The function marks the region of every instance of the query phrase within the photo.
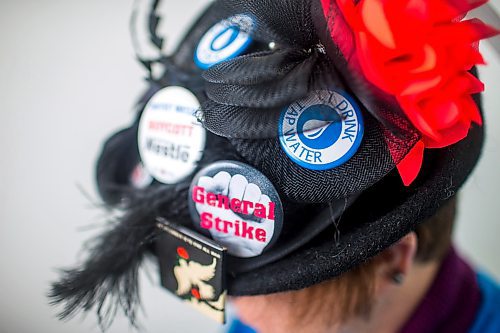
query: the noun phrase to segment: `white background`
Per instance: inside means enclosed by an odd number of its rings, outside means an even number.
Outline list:
[[[111,132],[131,122],[133,104],[145,85],[142,80],[144,73],[135,61],[128,33],[128,18],[132,4],[132,0],[0,0],[0,150],[3,156],[0,165],[0,332],[98,332],[93,315],[63,323],[55,319],[55,310],[48,306],[45,296],[50,282],[57,277],[55,268],[73,264],[78,257],[81,243],[92,235],[103,216],[79,190],[77,184],[97,199],[93,179],[93,166],[102,141]],[[480,72],[487,86],[485,104],[488,139],[480,165],[468,183],[462,197],[462,204],[456,236],[459,248],[477,265],[500,277],[500,217],[500,168],[500,61],[486,45],[483,50],[490,67]],[[144,328],[149,332],[217,332],[222,328],[182,304],[157,286],[157,275],[154,267],[150,267],[151,282],[145,275],[141,280],[144,312],[141,317]],[[207,0],[167,1],[170,7],[162,30],[169,30],[171,38],[169,45],[174,45],[179,34]],[[109,332],[128,332],[126,320],[120,315]],[[88,225],[95,227],[88,232]]]

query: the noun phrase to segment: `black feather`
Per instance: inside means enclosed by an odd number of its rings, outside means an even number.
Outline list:
[[[111,136],[104,144],[96,165],[96,180],[99,193],[101,197],[107,205],[112,206],[119,204],[127,197],[127,193],[131,193],[135,189],[131,189],[130,178],[134,169],[140,161],[139,154],[137,147],[137,126],[133,126],[119,131]]]
[[[88,252],[87,260],[79,267],[63,271],[61,279],[53,284],[48,296],[51,300],[51,304],[63,304],[63,309],[59,315],[61,319],[69,318],[81,311],[86,312],[95,308],[97,313],[99,326],[104,330],[111,324],[118,309],[122,309],[132,325],[136,325],[137,306],[140,302],[138,280],[140,266],[157,234],[157,230],[155,226],[156,217],[161,216],[177,223],[185,223],[189,221],[186,196],[189,185],[189,181],[173,186],[154,187],[147,191],[142,198],[135,198],[134,202],[125,213],[109,226],[105,232],[93,240]]]
[[[192,223],[190,218],[187,200],[191,177],[173,185],[159,184],[140,190],[130,190],[127,205],[123,207],[122,214],[108,225],[103,233],[92,240],[88,247],[87,258],[79,267],[63,271],[60,280],[54,283],[48,295],[53,305],[62,304],[64,309],[59,313],[62,319],[69,318],[81,311],[86,312],[96,308],[99,325],[103,330],[109,327],[118,309],[122,309],[132,325],[136,325],[137,306],[140,302],[138,290],[138,278],[140,265],[148,254],[157,234],[156,219],[161,217],[178,224],[188,225]],[[215,161],[224,159],[241,160],[227,140],[210,135],[207,141],[207,149],[200,162],[197,170]],[[119,172],[121,168],[114,168],[115,172]]]

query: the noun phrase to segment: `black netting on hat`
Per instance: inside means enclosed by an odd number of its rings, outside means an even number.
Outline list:
[[[207,88],[208,100],[203,104],[198,116],[203,125],[212,132],[228,138],[253,139],[277,138],[278,134],[278,125],[281,112],[292,102],[304,97],[309,93],[315,94],[321,101],[325,98],[317,91],[334,87],[338,89],[345,90],[343,83],[335,74],[334,68],[330,66],[328,59],[316,50],[309,52],[287,50],[276,56],[268,52],[239,57],[216,66],[203,74],[207,81]],[[302,62],[297,61],[294,65],[287,65],[277,61],[273,64],[263,60],[264,65],[260,66],[260,61],[252,61],[256,58],[261,59],[262,54],[273,59],[293,57],[304,58]],[[247,77],[238,74],[232,68],[246,63],[244,71],[254,73]],[[276,70],[273,80],[266,79],[273,70]],[[261,80],[266,80],[259,84],[251,85],[252,81],[257,81],[257,77]],[[224,79],[231,84],[219,84]],[[307,127],[307,130],[312,130],[316,127]],[[253,60],[247,63],[248,58]]]
[[[198,116],[203,125],[212,132],[231,139],[236,149],[248,162],[264,172],[289,199],[299,202],[326,202],[343,198],[363,190],[384,176],[400,162],[419,139],[419,135],[403,114],[394,100],[378,91],[363,89],[367,86],[363,78],[351,74],[348,69],[346,59],[342,58],[331,41],[327,46],[320,43],[327,32],[324,16],[320,19],[314,9],[319,5],[312,1],[278,1],[255,0],[251,1],[220,1],[223,10],[249,13],[256,23],[248,32],[257,40],[267,43],[275,43],[271,50],[238,57],[215,65],[203,73],[208,98]],[[348,92],[361,107],[365,120],[365,132],[363,141],[356,154],[348,162],[329,170],[320,171],[306,169],[292,162],[280,148],[278,126],[280,115],[287,106],[312,94],[320,95],[320,90],[333,90]],[[314,24],[321,19],[323,32],[318,33]],[[315,126],[323,126],[325,122],[317,122]]]
[[[282,107],[318,89],[340,88],[352,93],[373,117],[388,131],[385,139],[392,148],[401,147],[400,149],[391,149],[396,164],[405,156],[408,151],[419,139],[419,134],[408,120],[393,97],[389,96],[370,84],[360,75],[351,71],[348,65],[349,60],[343,57],[330,36],[320,3],[313,1],[304,1],[297,6],[294,1],[274,2],[263,0],[255,0],[250,2],[226,1],[220,2],[221,12],[249,12],[257,23],[248,33],[257,41],[274,44],[273,49],[267,52],[253,53],[220,63],[203,73],[203,77],[207,80],[206,90],[208,97],[215,103],[230,106],[268,109]],[[252,134],[256,129],[261,127],[259,117],[245,117],[245,123],[240,122],[238,116],[231,126],[225,124],[220,127],[216,125],[216,119],[230,119],[222,113],[228,109],[220,109],[213,105],[207,105],[199,119],[205,120],[208,129],[223,136],[232,137],[248,138],[250,135],[233,133],[230,128],[238,128],[238,133],[244,133],[247,126]],[[269,133],[265,131],[250,138],[258,139],[269,137]]]
[[[322,75],[327,71],[334,70],[328,64],[313,28],[309,7],[311,2],[282,1],[278,2],[257,0],[251,1],[221,1],[219,4],[222,11],[231,12],[241,12],[251,17],[255,23],[248,31],[252,38],[263,43],[273,45],[272,51],[253,53],[220,63],[207,70],[203,75],[206,81],[206,94],[215,104],[209,104],[204,106],[200,119],[205,122],[208,129],[225,137],[258,138],[276,137],[277,133],[266,130],[258,133],[254,128],[261,128],[260,115],[255,117],[246,116],[242,120],[238,117],[232,118],[224,114],[227,109],[219,108],[216,104],[228,106],[254,109],[258,108],[269,109],[273,112],[279,113],[284,106],[305,96],[316,89],[327,88],[332,81],[332,75]],[[276,128],[277,121],[265,124],[269,129]],[[279,118],[275,115],[270,117],[265,116],[265,120]],[[245,132],[247,127],[252,136]]]
[[[256,24],[247,27],[246,31],[257,41],[268,43],[273,42],[279,45],[284,45],[292,47],[305,48],[318,42],[319,41],[315,33],[310,10],[311,0],[298,1],[296,0],[282,0],[278,1],[266,0],[220,0],[215,3],[218,12],[227,17],[236,13],[240,13],[250,16]]]
[[[293,67],[286,63],[282,64],[276,64],[275,68],[276,74],[281,76],[274,79],[268,79],[266,73],[272,67],[265,68],[264,72],[260,74],[260,64],[251,62],[243,63],[246,59],[238,58],[232,61],[236,66],[241,65],[240,70],[244,72],[255,72],[254,81],[259,75],[261,80],[254,84],[243,81],[234,83],[221,81],[217,83],[211,82],[207,79],[206,89],[208,97],[212,100],[218,103],[228,105],[245,107],[268,108],[283,106],[292,101],[302,98],[310,91],[314,80],[322,77],[316,78],[311,75],[318,61],[318,56],[316,51],[314,56],[304,52],[302,61],[296,63]],[[218,76],[223,76],[219,72],[225,72],[229,70],[237,72],[230,68],[225,68],[225,62],[209,71],[209,75]],[[283,71],[289,67],[287,72]]]
[[[215,84],[226,84],[251,85],[266,82],[274,81],[282,78],[290,72],[294,67],[298,65],[308,57],[309,53],[303,50],[290,48],[291,49],[279,49],[275,51],[270,50],[248,54],[231,60],[227,60],[211,70],[203,73],[203,77],[207,82]]]

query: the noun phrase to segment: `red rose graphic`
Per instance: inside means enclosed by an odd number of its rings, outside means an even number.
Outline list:
[[[200,294],[198,290],[194,288],[192,288],[191,291],[192,297],[193,295],[196,299],[200,299],[201,298]]]
[[[186,260],[190,259],[189,258],[189,255],[186,249],[182,247],[178,247],[177,249],[177,253],[179,256],[180,257]]]

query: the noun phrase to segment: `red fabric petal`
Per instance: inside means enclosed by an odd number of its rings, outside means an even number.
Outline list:
[[[425,144],[426,148],[443,148],[456,143],[460,141],[465,138],[468,134],[469,130],[471,126],[469,121],[460,121],[454,126],[441,131],[441,136],[440,140],[434,140],[430,137],[423,137],[423,141]]]
[[[470,120],[478,125],[482,125],[483,122],[482,117],[477,106],[473,100],[473,99],[469,97],[463,99],[462,102],[464,105],[464,109],[468,111],[467,112],[468,117]]]
[[[415,101],[410,97],[406,98],[400,98],[399,101],[402,107],[404,108],[409,119],[421,133],[425,136],[431,137],[435,140],[440,140],[441,137],[438,131],[431,126],[428,121],[420,111],[419,106],[416,101]]]
[[[415,180],[418,175],[420,171],[423,160],[423,155],[425,146],[423,142],[419,141],[409,152],[402,161],[399,162],[396,166],[400,175],[404,185],[408,186]]]
[[[460,119],[460,112],[458,103],[454,101],[445,98],[439,99],[434,98],[427,103],[421,112],[427,120],[431,127],[440,131],[446,129],[455,125]]]
[[[468,44],[497,35],[499,31],[496,29],[485,24],[478,19],[473,19],[464,21],[456,23],[442,24],[434,27],[433,36],[429,39],[439,41],[444,44]]]

